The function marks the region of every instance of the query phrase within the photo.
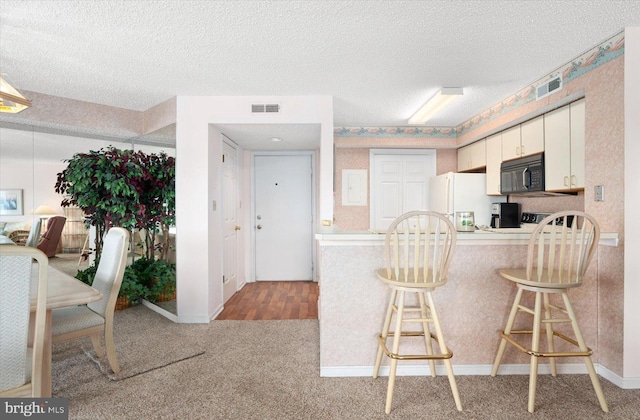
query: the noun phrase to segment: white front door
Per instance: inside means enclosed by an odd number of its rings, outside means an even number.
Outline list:
[[[255,280],[313,280],[313,235],[312,190],[312,155],[258,155],[254,159],[255,193]]]
[[[223,230],[223,299],[225,303],[237,290],[237,233],[240,228],[238,225],[237,214],[238,197],[237,192],[237,167],[236,148],[223,141],[223,171],[222,194]]]

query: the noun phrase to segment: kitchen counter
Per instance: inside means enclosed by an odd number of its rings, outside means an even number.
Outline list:
[[[318,227],[315,237],[318,242],[320,295],[319,300],[320,348],[320,376],[368,376],[372,374],[377,347],[376,337],[380,331],[389,294],[387,286],[376,277],[375,270],[384,266],[383,248],[385,235],[366,231],[343,231],[335,227]],[[527,255],[527,244],[531,234],[531,230],[516,231],[511,229],[503,231],[458,232],[456,250],[449,270],[448,283],[435,291],[434,295],[447,341],[454,354],[452,361],[456,375],[476,374],[489,375],[499,340],[498,330],[504,329],[516,289],[513,283],[500,277],[496,270],[505,267],[525,267]],[[592,309],[598,306],[598,263],[592,263],[587,271],[584,284],[574,292],[578,297],[573,303],[586,341],[594,351],[594,363],[598,360],[597,335],[598,327],[597,312]],[[505,355],[501,372],[528,374],[528,357],[517,350],[509,349]],[[428,371],[428,364],[407,361],[399,365],[398,375],[425,375]],[[602,233],[598,254],[618,244],[618,234],[614,232]],[[557,362],[567,368],[579,372],[584,371],[584,364],[568,359]],[[408,344],[404,352],[422,351],[423,343]],[[541,373],[547,369],[549,365],[541,365]],[[381,375],[388,371],[384,366]]]
[[[494,229],[487,228],[469,232],[457,232],[457,240],[459,244],[470,245],[502,245],[527,244],[531,236],[532,230],[524,228],[516,228]],[[333,242],[362,242],[362,245],[374,245],[383,243],[385,236],[384,232],[360,231],[345,231],[333,226],[330,227],[322,226],[317,228],[315,238],[323,243],[328,245]],[[601,235],[599,244],[605,246],[618,246],[619,237],[617,232],[601,232]]]

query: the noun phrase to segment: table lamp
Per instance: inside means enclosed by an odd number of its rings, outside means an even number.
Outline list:
[[[33,214],[39,216],[42,221],[43,227],[44,225],[44,229],[46,232],[46,226],[48,219],[52,217],[53,216],[57,215],[57,212],[50,207],[46,205],[41,205],[33,211]]]

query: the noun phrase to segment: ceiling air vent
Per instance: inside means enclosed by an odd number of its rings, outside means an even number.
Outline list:
[[[562,89],[562,76],[557,76],[540,85],[536,89],[536,101],[543,98],[558,90]]]
[[[254,113],[279,113],[280,111],[280,104],[252,104],[251,107],[251,112]]]

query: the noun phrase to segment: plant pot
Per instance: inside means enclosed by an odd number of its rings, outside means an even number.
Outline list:
[[[170,293],[168,292],[161,292],[156,300],[156,302],[165,302],[169,301],[176,300],[176,292],[174,291]]]
[[[157,302],[165,302],[169,301],[176,300],[176,294],[175,287],[173,287],[174,291],[169,291],[172,287],[171,288],[169,284],[164,287],[164,290],[158,293],[156,298],[152,301]],[[157,280],[158,279],[152,279],[151,281],[152,289],[155,284],[156,284]]]
[[[115,307],[115,311],[122,310],[129,308],[131,305],[131,303],[127,297],[118,297],[116,301]]]

